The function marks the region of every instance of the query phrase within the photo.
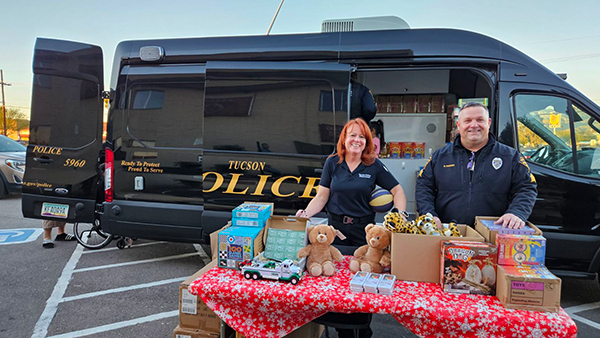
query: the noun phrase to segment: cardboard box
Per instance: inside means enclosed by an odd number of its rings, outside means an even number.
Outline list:
[[[179,327],[188,329],[201,330],[210,333],[217,333],[217,338],[220,332],[221,320],[202,300],[199,296],[189,293],[188,288],[190,284],[201,276],[210,269],[216,266],[217,262],[215,259],[180,284],[179,291]]]
[[[476,242],[454,241],[441,242],[441,260],[440,264],[441,272],[440,281],[443,291],[454,293],[494,295],[496,290],[497,271],[496,273],[497,249],[495,245],[488,243]]]
[[[320,338],[324,331],[324,326],[322,325],[311,322],[306,324],[286,335],[282,338]],[[242,334],[236,332],[236,338],[245,338]]]
[[[498,250],[498,265],[531,265],[542,266],[545,264],[546,240],[543,236],[516,235],[498,234],[496,238]]]
[[[418,95],[418,105],[417,112],[420,113],[428,113],[432,110],[430,110],[431,106],[431,95]]]
[[[484,237],[486,242],[489,242],[496,245],[496,237],[499,231],[495,231],[488,229],[480,220],[486,220],[495,221],[500,217],[480,216],[476,216],[475,223],[475,229]],[[535,230],[533,234],[539,236],[543,235],[542,231],[530,222],[526,222],[526,225],[530,227]]]
[[[546,268],[542,266],[498,266],[497,297],[502,304],[507,308],[537,311],[558,312],[560,308],[561,290],[561,279],[555,276]]]
[[[232,210],[232,218],[253,219],[265,219],[269,218],[272,214],[273,210],[273,203],[246,202],[240,205]]]
[[[432,95],[431,98],[431,113],[445,113],[444,106],[445,106],[445,102],[444,95]]]
[[[415,95],[404,95],[403,98],[403,113],[416,113],[418,108],[417,96]]]
[[[297,251],[308,244],[308,239],[306,235],[306,229],[309,223],[309,219],[286,216],[273,216],[268,220],[263,237],[265,245],[265,251],[264,256],[267,258],[273,258],[278,259],[287,258],[297,260]],[[282,237],[269,239],[269,234],[271,230],[277,230]],[[283,239],[285,243],[279,243],[277,239]],[[289,236],[283,236],[285,232],[289,232]],[[274,257],[280,254],[281,254],[281,257]],[[273,252],[276,252],[275,256],[273,256]],[[299,266],[303,269],[303,265]]]
[[[173,338],[216,338],[220,337],[220,333],[209,332],[201,330],[181,327],[178,325],[174,330],[173,334]]]
[[[264,228],[232,226],[220,232],[218,236],[219,240],[219,249],[218,266],[224,268],[239,269],[239,264],[244,261],[251,260],[256,255],[264,250],[263,239]]]
[[[391,250],[391,274],[395,275],[399,280],[423,282],[436,283],[440,283],[440,252],[441,242],[452,240],[483,242],[484,238],[476,231],[472,228],[463,224],[459,224],[458,227],[460,232],[463,237],[456,237],[421,235],[398,233],[392,233]]]

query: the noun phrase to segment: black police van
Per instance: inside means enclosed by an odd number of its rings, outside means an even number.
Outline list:
[[[229,219],[232,208],[245,201],[274,202],[276,214],[293,214],[314,198],[325,159],[334,149],[340,130],[348,119],[351,72],[357,72],[358,80],[371,89],[380,107],[375,120],[383,121],[386,141],[412,141],[399,131],[417,131],[417,135],[438,134],[438,143],[425,143],[425,159],[384,159],[403,185],[413,212],[415,173],[431,152],[451,140],[452,110],[461,99],[486,99],[493,119],[492,131],[501,142],[521,150],[538,182],[539,194],[530,221],[543,230],[547,240],[547,264],[556,274],[593,278],[600,269],[600,108],[556,74],[509,45],[477,33],[448,29],[408,29],[285,35],[123,41],[117,46],[109,90],[104,89],[102,49],[94,45],[40,38],[35,44],[31,126],[22,198],[23,213],[26,217],[100,224],[103,231],[116,235],[173,241],[202,242]],[[110,98],[105,143],[103,139],[103,98]],[[442,107],[435,106],[430,98],[443,97]],[[439,122],[419,122],[421,118],[437,117]]]

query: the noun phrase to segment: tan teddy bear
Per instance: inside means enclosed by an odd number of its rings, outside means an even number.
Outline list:
[[[321,225],[312,226],[307,229],[310,244],[299,250],[297,254],[299,258],[307,257],[307,262],[306,267],[311,276],[317,277],[321,275],[330,276],[335,273],[335,266],[333,261],[341,261],[343,257],[339,250],[331,245],[333,242],[336,235],[336,232],[333,226],[321,224]]]
[[[367,244],[360,247],[354,252],[354,256],[350,263],[350,267],[351,271],[355,272],[359,271],[379,273],[383,272],[384,267],[387,267],[391,265],[391,255],[389,250],[387,249],[391,242],[391,232],[384,227],[373,224],[370,224],[365,227]]]

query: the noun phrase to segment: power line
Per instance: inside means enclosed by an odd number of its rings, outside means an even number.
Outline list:
[[[600,53],[592,53],[590,54],[586,54],[576,55],[564,57],[541,60],[539,62],[546,63],[561,62],[565,61],[578,60],[590,58],[600,57]]]
[[[523,46],[539,44],[547,43],[560,42],[585,39],[600,37],[600,35],[592,35],[590,36],[586,36],[569,38],[552,40],[542,41],[535,42],[523,44],[520,44]]]

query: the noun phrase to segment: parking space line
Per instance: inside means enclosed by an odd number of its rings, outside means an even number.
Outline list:
[[[112,247],[114,248],[107,248],[95,250],[87,250],[82,253],[84,254],[98,253],[102,252],[118,250],[123,250],[116,247]],[[132,247],[141,247],[145,246],[159,244],[166,243],[168,242],[163,241],[159,241],[157,242],[142,243],[140,244],[132,245]]]
[[[56,313],[59,304],[68,286],[76,266],[83,252],[83,246],[78,245],[65,266],[50,297],[46,302],[46,305],[44,310],[37,322],[34,328],[32,338],[41,338],[46,337],[50,324]]]
[[[189,277],[182,277],[178,278],[175,278],[159,281],[141,284],[129,286],[100,291],[82,294],[75,296],[61,298],[60,302],[65,302],[94,297],[108,294],[122,292],[144,288],[152,287],[162,285],[174,283],[183,281]]]
[[[576,313],[595,309],[600,308],[600,301],[598,302],[597,302],[585,304],[574,306],[568,308],[564,308],[565,311],[570,315]]]
[[[173,310],[175,311],[170,311],[147,316],[125,321],[109,324],[77,331],[70,332],[62,334],[49,337],[47,338],[72,338],[85,336],[118,329],[139,324],[158,320],[166,318],[174,317],[178,316],[179,310]]]
[[[190,253],[171,256],[162,257],[158,258],[134,261],[121,263],[110,264],[108,265],[96,266],[85,268],[77,269],[73,270],[73,273],[91,271],[110,268],[126,266],[140,264],[155,262],[162,261],[177,259],[182,258],[193,256],[198,256],[198,252],[193,252],[195,253]]]
[[[574,314],[572,314],[570,315],[573,320],[576,320],[594,328],[598,330],[600,330],[600,324],[590,320]]]
[[[202,259],[205,264],[205,265],[209,263],[210,263],[211,259],[203,248],[200,244],[193,244],[194,248],[197,250],[198,254]]]

